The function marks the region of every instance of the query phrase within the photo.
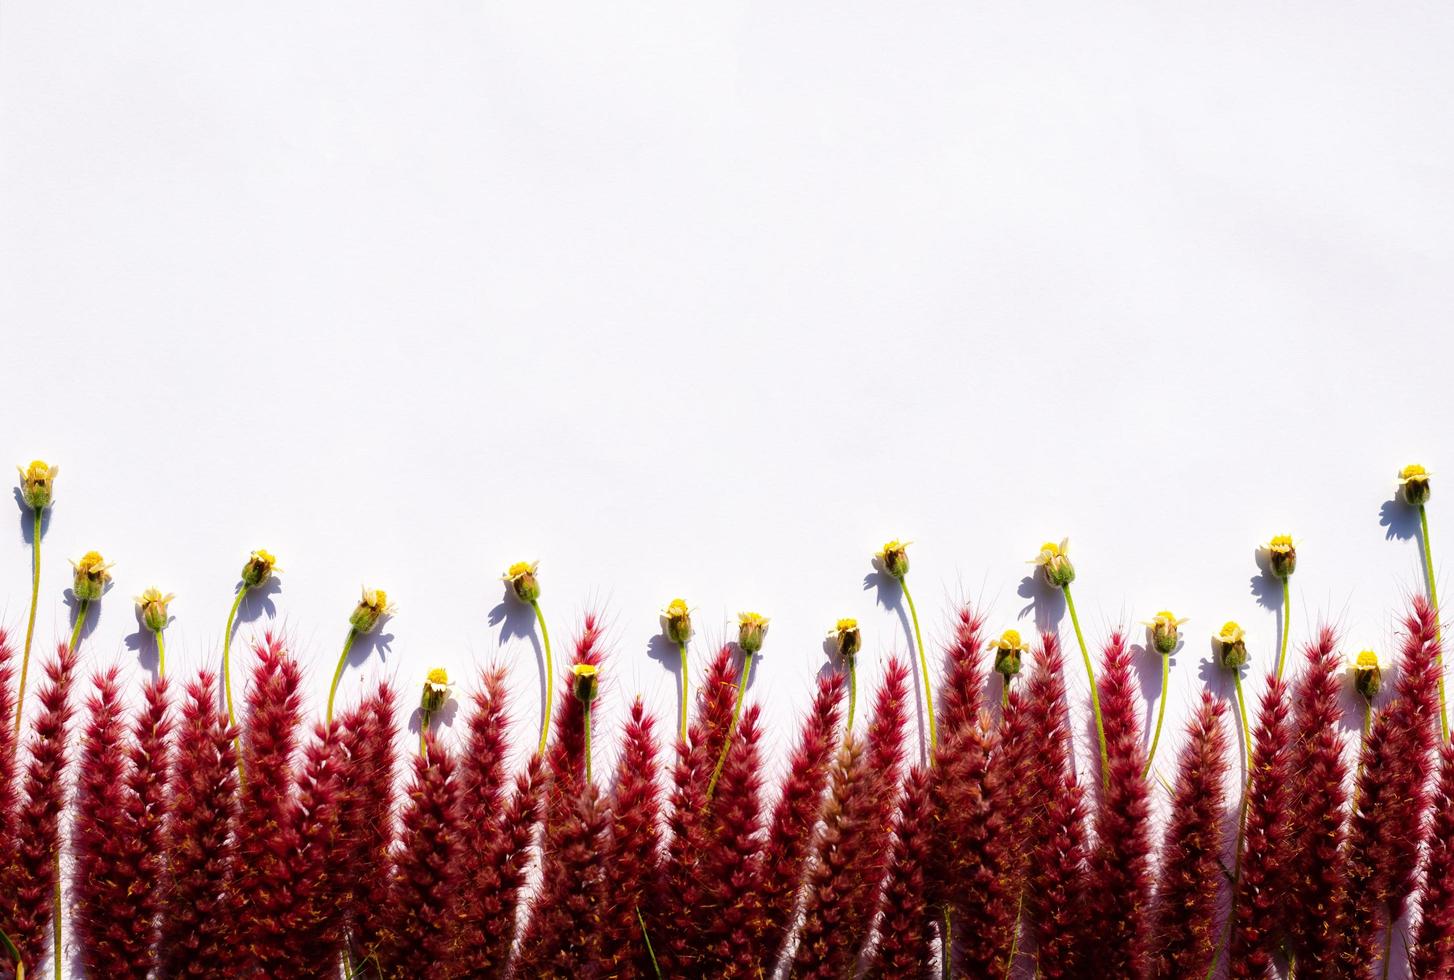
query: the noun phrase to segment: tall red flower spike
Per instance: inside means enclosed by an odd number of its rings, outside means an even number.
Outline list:
[[[130,858],[137,870],[137,889],[132,898],[134,905],[135,962],[155,966],[166,858],[163,833],[168,807],[168,787],[170,779],[173,723],[168,683],[165,678],[146,681],[143,691],[143,702],[134,719],[129,753],[130,773],[127,825],[133,838]]]
[[[1332,628],[1322,627],[1315,642],[1306,647],[1307,664],[1294,690],[1294,739],[1290,804],[1293,841],[1287,920],[1290,948],[1302,980],[1332,980],[1339,975],[1341,948],[1347,929],[1346,889],[1347,869],[1345,849],[1348,766],[1345,758],[1340,705],[1341,665]]]
[[[166,977],[227,975],[231,969],[233,949],[224,941],[230,933],[232,910],[228,900],[236,871],[234,830],[237,813],[237,762],[234,731],[218,706],[215,677],[204,671],[188,685],[177,732],[175,761],[170,780],[170,807],[162,833],[166,852],[166,885],[160,912],[160,975]]]
[[[760,963],[754,939],[760,932],[761,896],[755,887],[759,869],[762,825],[759,706],[753,704],[743,714],[727,756],[711,807],[708,842],[701,860],[706,907],[715,911],[702,919],[703,969],[721,978],[757,976],[771,968]]]
[[[984,617],[965,605],[956,614],[952,639],[945,649],[946,671],[940,695],[940,726],[950,732],[976,721],[981,710],[982,692],[985,679],[984,638]],[[944,750],[942,746],[936,760],[942,757]]]
[[[336,977],[344,938],[347,890],[337,869],[344,867],[352,854],[342,826],[342,808],[344,804],[344,763],[339,719],[317,726],[304,751],[303,766],[297,778],[295,802],[290,817],[295,851],[287,857],[293,868],[294,892],[291,903],[287,950],[292,964],[291,976],[323,979]]]
[[[898,796],[899,773],[905,757],[904,740],[908,691],[908,668],[896,657],[888,662],[877,697],[874,715],[862,747],[853,735],[840,753],[818,843],[816,864],[811,874],[802,930],[793,972],[794,977],[837,978],[846,975],[867,938],[878,904],[889,861],[894,806]]]
[[[1111,635],[1103,654],[1103,668],[1099,683],[1110,775],[1100,799],[1095,821],[1097,842],[1091,856],[1089,888],[1095,900],[1088,902],[1088,926],[1100,953],[1094,968],[1105,975],[1132,978],[1147,976],[1147,930],[1151,888],[1149,788],[1143,774],[1147,765],[1138,716],[1140,697],[1132,662],[1133,654],[1119,630]]]
[[[344,756],[344,794],[339,826],[349,854],[342,891],[344,925],[353,962],[362,964],[382,939],[391,884],[394,836],[398,722],[395,715],[396,695],[388,683],[381,683],[374,693],[342,717]]]
[[[1454,976],[1454,742],[1446,741],[1439,746],[1439,782],[1434,802],[1428,852],[1424,865],[1420,898],[1420,918],[1409,960],[1411,976],[1417,978],[1441,978]]]
[[[615,776],[609,810],[608,838],[603,859],[603,893],[605,907],[601,930],[601,970],[605,976],[630,980],[654,976],[647,946],[650,937],[642,935],[641,924],[649,895],[660,875],[661,849],[661,790],[657,780],[659,760],[653,720],[638,697],[633,704],[624,734],[624,743]]]
[[[4,629],[0,627],[0,871],[8,871],[10,858],[14,851],[14,835],[18,796],[16,787],[18,764],[16,727],[12,722],[16,709],[16,695],[12,685],[15,681],[16,671],[13,663],[15,652]],[[0,898],[0,909],[4,908],[4,900]]]
[[[843,674],[837,672],[820,677],[811,710],[792,755],[777,803],[770,818],[757,887],[761,900],[760,934],[755,939],[756,955],[769,973],[783,949],[789,928],[797,916],[807,872],[807,863],[826,788],[830,763],[838,742],[846,680]]]
[[[930,913],[926,898],[926,869],[932,863],[931,836],[924,815],[929,809],[929,772],[916,766],[906,777],[898,805],[890,870],[883,898],[883,912],[878,930],[880,939],[872,952],[866,976],[885,979],[927,976],[932,959]]]
[[[1152,910],[1150,975],[1157,980],[1176,980],[1204,975],[1212,963],[1217,936],[1216,927],[1227,774],[1229,765],[1224,703],[1203,692],[1201,703],[1188,727],[1187,741],[1181,753],[1162,849],[1155,903]]]
[[[75,652],[61,644],[54,659],[46,663],[46,680],[36,696],[42,710],[33,722],[27,743],[29,760],[25,769],[24,790],[15,823],[13,851],[5,855],[7,887],[0,889],[0,925],[15,944],[33,976],[51,946],[50,933],[56,878],[56,857],[60,849],[59,818],[67,803],[66,776],[70,754],[69,727],[73,712],[70,696],[77,659]],[[0,975],[8,975],[12,966],[5,962]]]

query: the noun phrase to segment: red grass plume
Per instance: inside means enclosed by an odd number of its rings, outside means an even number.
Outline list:
[[[1417,978],[1441,978],[1454,976],[1454,742],[1444,741],[1439,747],[1439,780],[1434,802],[1429,847],[1423,868],[1419,923],[1409,958],[1411,976]]]
[[[755,887],[758,876],[762,841],[761,771],[759,706],[753,705],[746,710],[734,735],[711,805],[708,845],[702,857],[704,901],[701,943],[704,955],[701,968],[720,978],[759,976],[771,969],[772,964],[761,964],[754,939],[760,934],[761,896]]]
[[[661,789],[657,782],[658,748],[654,730],[654,722],[638,696],[632,706],[624,734],[624,745],[616,770],[609,810],[608,836],[603,859],[603,894],[605,903],[600,942],[601,973],[624,980],[654,976],[650,955],[640,926],[649,895],[660,873],[661,849]]]
[[[56,876],[56,857],[60,849],[59,818],[66,805],[66,774],[69,762],[69,726],[74,711],[70,696],[77,659],[76,653],[62,644],[45,669],[46,679],[37,696],[41,709],[30,730],[23,796],[16,815],[13,850],[4,856],[8,866],[4,878],[8,886],[0,890],[0,925],[18,948],[32,975],[50,947],[50,932]]]
[[[1188,728],[1186,743],[1182,750],[1161,852],[1161,864],[1153,911],[1150,975],[1158,980],[1177,980],[1204,975],[1212,962],[1217,937],[1215,931],[1219,889],[1229,743],[1224,718],[1226,705],[1206,691]]]
[[[1406,633],[1400,655],[1399,676],[1394,699],[1374,714],[1361,750],[1348,843],[1348,939],[1344,951],[1345,961],[1353,970],[1378,958],[1377,936],[1380,923],[1392,931],[1412,890],[1431,799],[1430,780],[1433,747],[1436,738],[1438,645],[1433,610],[1422,597],[1416,597],[1404,624]]]
[[[1085,959],[1083,920],[1087,865],[1086,820],[1083,792],[1070,760],[1071,735],[1061,652],[1056,634],[1042,634],[1036,666],[1025,692],[1026,731],[1029,744],[1037,747],[1024,756],[1025,806],[1040,817],[1031,823],[1025,842],[1030,868],[1025,888],[1026,921],[1033,923],[1038,945],[1038,969],[1047,980],[1077,975]]]
[[[870,930],[889,862],[894,804],[898,796],[898,778],[905,756],[904,736],[908,701],[908,668],[896,657],[888,662],[876,700],[874,716],[862,745],[853,735],[840,752],[832,777],[832,790],[826,805],[816,853],[817,861],[810,878],[804,919],[793,972],[794,977],[838,978],[848,974]]]
[[[4,629],[0,627],[0,870],[8,870],[9,856],[13,854],[16,812],[18,796],[16,787],[18,764],[16,728],[13,722],[16,709],[16,696],[13,686],[16,674],[13,661],[15,652]],[[0,909],[4,909],[4,901],[0,899]]]
[[[341,718],[344,784],[339,830],[348,853],[340,899],[343,910],[343,925],[354,962],[361,963],[382,939],[391,884],[398,726],[395,709],[397,696],[387,683],[381,683],[374,693]]]
[[[1294,735],[1290,808],[1293,839],[1288,898],[1287,931],[1299,978],[1306,980],[1331,980],[1339,974],[1341,948],[1347,928],[1345,903],[1347,870],[1345,849],[1348,766],[1345,757],[1345,740],[1339,728],[1342,713],[1340,704],[1341,666],[1333,630],[1321,627],[1316,641],[1306,647],[1307,664],[1295,688]]]
[[[975,722],[980,712],[985,674],[984,645],[984,618],[967,606],[959,608],[955,618],[953,636],[945,650],[945,675],[940,694],[939,726],[948,733]],[[946,748],[942,743],[936,761],[942,756]]]
[[[929,924],[931,914],[926,898],[926,871],[932,864],[932,842],[929,822],[923,818],[929,808],[929,771],[916,766],[906,777],[898,806],[889,874],[883,897],[883,911],[878,930],[880,938],[871,956],[866,976],[888,978],[925,977],[930,969],[932,933]]]
[[[755,942],[758,958],[769,972],[782,950],[790,927],[796,918],[807,873],[807,863],[822,804],[834,749],[838,744],[846,677],[837,672],[820,677],[812,708],[792,754],[781,791],[770,818],[757,887],[761,905],[760,930]]]
[[[1151,891],[1149,788],[1143,774],[1146,764],[1138,715],[1140,697],[1132,662],[1133,653],[1118,630],[1111,635],[1103,654],[1103,668],[1099,683],[1109,766],[1095,821],[1097,843],[1090,859],[1090,887],[1095,899],[1087,904],[1087,923],[1100,954],[1095,969],[1109,976],[1136,978],[1147,976],[1147,930]]]
[[[344,876],[338,872],[352,855],[341,828],[341,809],[344,804],[344,763],[339,720],[317,726],[304,751],[304,763],[298,776],[290,821],[294,852],[287,856],[293,870],[294,887],[287,951],[292,964],[290,975],[301,978],[336,978],[344,938],[346,895]]]
[[[166,883],[160,914],[160,975],[164,977],[226,975],[230,969],[232,950],[226,941],[231,913],[228,898],[236,871],[234,831],[237,813],[237,785],[235,733],[218,705],[214,675],[203,671],[187,688],[178,728],[175,761],[170,780],[170,807],[163,830],[167,858]]]

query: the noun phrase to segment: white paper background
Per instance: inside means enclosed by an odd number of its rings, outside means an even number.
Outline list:
[[[38,639],[47,648],[67,630],[65,559],[94,547],[116,562],[116,583],[85,646],[87,665],[138,664],[131,596],[152,583],[177,592],[170,661],[178,672],[214,664],[236,573],[251,547],[274,549],[286,571],[268,610],[296,642],[319,705],[360,583],[386,587],[399,604],[386,645],[346,678],[345,698],[371,676],[395,677],[411,702],[427,669],[507,660],[518,685],[522,748],[539,717],[530,641],[491,617],[509,561],[536,557],[562,659],[582,611],[601,610],[613,641],[601,713],[603,756],[622,705],[640,691],[670,729],[676,678],[649,654],[661,604],[682,594],[699,610],[698,664],[742,608],[772,616],[754,692],[775,739],[786,740],[822,660],[822,632],[840,614],[864,621],[867,676],[907,643],[898,611],[865,586],[870,554],[888,537],[908,536],[927,638],[941,638],[954,601],[974,598],[996,629],[1030,618],[1020,582],[1042,539],[1072,537],[1078,604],[1092,638],[1168,606],[1193,620],[1175,671],[1173,722],[1201,684],[1210,630],[1239,618],[1261,663],[1270,660],[1277,618],[1254,588],[1254,546],[1280,530],[1298,536],[1294,639],[1331,617],[1356,647],[1389,648],[1397,605],[1423,581],[1405,513],[1381,514],[1400,464],[1449,459],[1450,252],[1454,239],[1452,12],[1439,5],[1101,4],[213,4],[9,3],[0,8],[0,381],[5,411],[0,460],[50,459],[63,467],[46,552]],[[17,508],[0,581],[11,631],[23,630],[29,564]],[[1438,481],[1432,509],[1435,546],[1454,547],[1454,514]]]

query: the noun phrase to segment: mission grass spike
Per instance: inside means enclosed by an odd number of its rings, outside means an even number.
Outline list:
[[[18,758],[17,751],[19,740],[17,733],[8,721],[16,708],[16,694],[13,686],[16,681],[15,651],[7,631],[0,627],[0,872],[8,871],[15,850],[14,841],[16,814],[19,798],[17,790]],[[5,909],[5,900],[0,897],[0,910]],[[7,921],[0,921],[0,926],[8,925]]]
[[[929,808],[929,771],[916,766],[906,777],[897,806],[889,874],[884,888],[882,917],[878,928],[879,940],[871,952],[866,977],[885,979],[926,976],[931,960],[930,910],[926,900],[926,870],[933,861],[931,838],[923,816]]]
[[[722,978],[754,977],[772,968],[760,962],[754,940],[761,931],[761,895],[756,886],[760,872],[762,820],[762,764],[759,746],[761,733],[759,705],[752,705],[742,717],[732,740],[711,807],[708,840],[701,860],[706,907],[715,911],[705,918],[700,941],[705,961],[701,967]]]
[[[659,757],[654,721],[638,696],[632,706],[624,734],[624,744],[615,775],[610,803],[607,840],[603,854],[603,911],[600,946],[601,969],[605,975],[630,980],[654,976],[642,929],[640,910],[647,908],[651,891],[659,875],[661,835],[661,788],[657,780]]]
[[[346,865],[353,842],[346,840],[342,823],[342,809],[346,802],[343,779],[345,771],[340,725],[336,721],[318,725],[303,752],[302,765],[296,781],[296,797],[290,817],[290,834],[295,850],[288,856],[294,870],[295,891],[290,904],[291,921],[287,927],[292,976],[303,978],[332,978],[337,974],[338,951],[342,948],[348,893],[342,877],[334,871]]]
[[[1439,978],[1454,975],[1454,742],[1441,741],[1439,748],[1439,777],[1434,802],[1428,849],[1421,878],[1419,925],[1414,936],[1409,959],[1411,977],[1420,978]]]

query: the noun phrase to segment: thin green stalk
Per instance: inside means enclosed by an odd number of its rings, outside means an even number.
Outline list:
[[[17,698],[15,720],[14,724],[17,740],[21,729],[24,698],[37,609],[40,577],[42,508],[34,508],[33,535],[33,559],[32,590]]]
[[[165,678],[165,644],[162,630],[157,630],[155,635],[158,652],[158,673],[160,678]]]
[[[1276,667],[1276,676],[1278,680],[1282,679],[1285,664],[1290,632],[1291,609],[1290,602],[1290,578],[1283,578],[1282,629],[1282,634],[1279,654]]]
[[[943,908],[942,976],[942,980],[950,980],[951,976],[952,950],[952,919],[950,907],[946,904]]]
[[[228,615],[225,629],[222,668],[226,706],[230,725],[236,726],[236,719],[231,684],[230,661],[230,649],[235,619],[242,601],[248,590],[247,585],[239,585],[235,598]]]
[[[643,918],[638,907],[636,907],[635,912],[642,932],[642,936],[655,974],[658,980],[662,977],[661,971],[654,953],[647,929]]]
[[[855,717],[857,688],[856,679],[856,657],[848,659],[849,699],[845,737],[852,732]]]
[[[546,695],[538,752],[543,755],[546,749],[551,719],[554,675],[552,653],[548,629],[537,599],[531,602],[542,635],[545,657]],[[685,674],[682,688],[685,692]]]
[[[1157,749],[1162,728],[1169,691],[1168,683],[1170,653],[1162,653],[1161,658],[1161,692],[1158,706],[1157,719],[1152,742],[1148,753],[1147,760],[1143,773],[1143,779],[1150,773]]]
[[[336,693],[345,669],[349,653],[359,632],[356,628],[351,627],[342,649],[332,681],[327,703],[325,723],[331,723],[333,716]]]
[[[730,726],[727,733],[706,793],[706,800],[710,802],[727,757],[740,716],[753,660],[753,653],[744,652],[744,664]]]
[[[1002,694],[1001,698],[1002,708],[1007,708],[1009,704],[1009,700],[1010,682],[1008,677],[1002,677]]]
[[[1022,887],[1019,895],[1011,945],[1008,956],[1005,980],[1010,980],[1018,954],[1018,943],[1020,936],[1020,928],[1023,914],[1024,894],[1024,888]]]
[[[929,739],[929,757],[932,764],[937,748],[937,733],[932,688],[918,617],[913,599],[905,576],[898,579],[910,612],[920,663],[925,698]]]
[[[684,745],[687,739],[688,697],[688,670],[687,643],[684,641],[678,644],[680,657],[681,683],[681,690],[679,712],[679,738]]]
[[[1442,647],[1441,628],[1439,621],[1439,609],[1426,510],[1425,505],[1419,504],[1419,511],[1423,555],[1430,603],[1435,617],[1435,640],[1439,643],[1437,656],[1441,733],[1444,740],[1449,740],[1449,729],[1446,702]]]
[[[88,612],[91,599],[81,599],[78,603],[78,610],[69,643],[69,648],[73,653],[77,650],[81,635]]]
[[[1089,681],[1092,708],[1099,744],[1102,782],[1109,786],[1109,760],[1107,743],[1097,684],[1091,659],[1089,655],[1070,590],[1069,584],[1062,587]]]
[[[1235,693],[1243,735],[1243,775],[1241,799],[1239,806],[1239,818],[1232,877],[1232,895],[1222,944],[1217,947],[1210,967],[1206,975],[1207,980],[1215,974],[1220,958],[1223,945],[1229,944],[1236,911],[1237,888],[1240,881],[1240,868],[1244,841],[1251,770],[1251,754],[1250,729],[1241,682],[1240,667],[1233,670]]]
[[[421,757],[427,760],[428,756],[427,749],[427,742],[426,738],[431,719],[431,713],[427,712],[421,712],[421,718],[419,744],[419,753]]]
[[[591,703],[588,699],[584,704],[584,747],[586,784],[592,784],[592,732]]]

